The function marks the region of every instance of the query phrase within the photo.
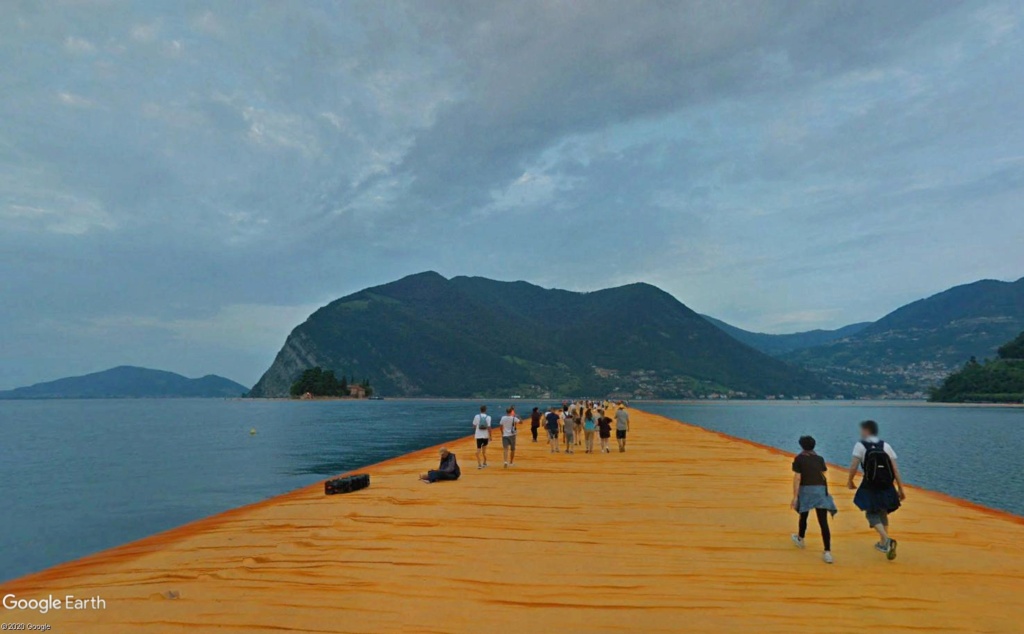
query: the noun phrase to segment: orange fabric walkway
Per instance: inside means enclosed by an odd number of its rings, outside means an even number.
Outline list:
[[[349,495],[325,497],[318,485],[233,511],[0,586],[0,595],[103,597],[106,610],[55,611],[45,615],[0,611],[0,623],[49,623],[57,634],[212,632],[799,632],[1024,632],[1024,520],[918,489],[909,488],[906,506],[893,516],[893,535],[901,541],[899,559],[889,563],[871,548],[875,537],[853,505],[841,474],[832,472],[833,491],[841,509],[833,526],[835,565],[821,563],[817,528],[812,521],[806,552],[795,549],[788,540],[797,518],[787,506],[792,491],[789,455],[635,410],[628,453],[553,455],[521,433],[516,469],[501,470],[500,442],[491,445],[491,468],[477,472],[469,438],[452,444],[465,473],[459,482],[423,485],[415,475],[436,464],[435,448],[371,466],[372,488]]]

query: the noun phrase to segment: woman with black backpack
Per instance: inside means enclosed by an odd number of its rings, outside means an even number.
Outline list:
[[[898,469],[896,453],[890,444],[883,441],[878,437],[879,428],[877,422],[870,420],[860,423],[861,439],[853,448],[853,459],[849,468],[848,488],[857,490],[854,499],[856,506],[864,511],[870,527],[877,531],[881,540],[875,544],[875,549],[885,554],[890,561],[896,558],[897,542],[888,535],[889,515],[899,509],[905,497],[902,479]],[[859,467],[863,469],[863,477],[859,487],[853,483]]]

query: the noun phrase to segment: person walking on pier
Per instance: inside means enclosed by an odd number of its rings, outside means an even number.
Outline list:
[[[566,453],[570,454],[574,453],[575,433],[575,418],[571,409],[564,410],[563,419],[563,435],[566,449]]]
[[[881,540],[874,545],[877,550],[886,554],[887,559],[895,560],[897,552],[897,542],[888,535],[889,520],[888,516],[899,508],[905,497],[902,478],[898,469],[896,453],[892,446],[878,437],[879,429],[877,422],[870,420],[860,423],[861,439],[855,446],[848,476],[848,488],[857,490],[853,502],[865,513],[869,526],[878,532]],[[854,481],[859,466],[864,473],[859,487],[855,486]]]
[[[584,404],[581,402],[576,409],[574,413],[574,429],[575,445],[583,445],[584,420],[585,410]]]
[[[607,417],[604,409],[600,409],[598,413],[597,425],[599,434],[602,453],[610,453],[610,446],[611,429],[613,422],[612,418]]]
[[[559,453],[558,437],[560,418],[554,407],[551,407],[545,417],[546,427],[548,434],[549,443],[551,448],[551,453]]]
[[[478,464],[478,469],[482,469],[488,467],[486,451],[491,435],[491,417],[486,414],[487,410],[486,404],[480,407],[480,413],[473,418],[474,435],[476,442],[476,456]]]
[[[626,439],[630,421],[628,412],[625,404],[620,402],[615,416],[616,420],[616,436],[620,453],[626,451]]]
[[[585,453],[593,453],[594,445],[594,438],[596,426],[592,409],[586,409],[584,416],[583,428],[585,437]]]
[[[534,443],[538,442],[538,433],[541,425],[542,415],[538,407],[534,407],[531,414],[531,426],[532,440]]]
[[[502,441],[504,464],[504,468],[508,468],[514,466],[515,453],[516,451],[517,427],[520,420],[516,415],[514,407],[508,407],[506,411],[506,415],[502,417],[499,423],[502,429]]]
[[[812,436],[803,436],[798,439],[802,451],[795,458],[792,464],[794,474],[792,508],[799,513],[798,533],[792,535],[793,542],[799,548],[804,548],[809,512],[814,509],[820,529],[824,547],[823,560],[830,565],[834,561],[831,551],[831,535],[828,523],[828,515],[837,513],[835,502],[828,492],[826,472],[827,466],[823,458],[814,452],[816,441]]]

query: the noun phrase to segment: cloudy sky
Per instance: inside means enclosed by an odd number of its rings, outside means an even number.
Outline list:
[[[695,309],[750,329],[785,332],[873,319],[908,301],[978,278],[1016,279],[1024,275],[1024,5],[1014,2],[519,1],[515,2],[154,2],[5,0],[0,31],[0,388],[129,363],[200,375],[213,371],[251,385],[269,364],[288,331],[317,306],[361,288],[427,269],[585,290],[643,280],[661,286]]]

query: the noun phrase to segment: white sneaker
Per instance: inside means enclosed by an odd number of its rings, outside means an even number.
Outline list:
[[[824,551],[822,558],[825,563],[830,564],[834,563],[834,560],[832,555],[830,551]]]
[[[509,467],[509,463],[507,462],[505,462],[503,466],[503,468],[507,469]]]
[[[791,539],[796,547],[803,549],[805,546],[804,539],[800,537],[800,536],[796,534],[792,534]]]
[[[514,463],[508,463],[508,465],[506,466],[510,467],[510,468],[515,466]]]

